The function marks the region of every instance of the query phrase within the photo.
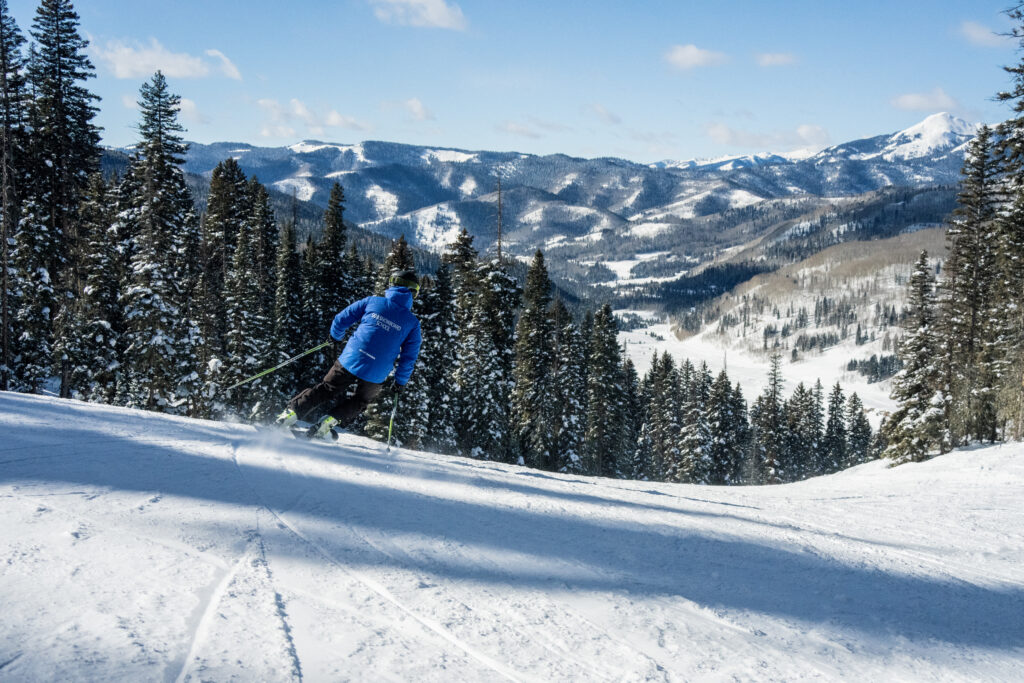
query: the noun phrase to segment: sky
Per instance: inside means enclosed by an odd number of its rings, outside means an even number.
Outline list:
[[[1018,44],[1002,35],[1013,26],[1003,12],[1011,0],[798,1],[604,0],[295,0],[287,3],[265,0],[79,0],[75,5],[97,76],[87,86],[102,98],[98,119],[105,145],[126,146],[136,141],[138,87],[160,68],[182,100],[181,118],[192,142],[230,141],[277,147],[308,139],[347,143],[376,140],[466,149],[623,158],[639,162],[812,149],[907,128],[935,112],[948,111],[970,121],[998,122],[1008,116],[1008,107],[993,100],[1010,82],[1002,68],[1022,59]],[[38,0],[7,1],[22,31],[28,34]]]

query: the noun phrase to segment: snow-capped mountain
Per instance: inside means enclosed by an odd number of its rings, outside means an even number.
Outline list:
[[[537,247],[573,243],[586,246],[613,235],[650,236],[670,232],[689,220],[782,198],[816,196],[840,197],[870,192],[890,185],[917,187],[957,182],[965,145],[976,126],[948,114],[937,114],[906,130],[834,146],[812,156],[771,154],[738,156],[704,161],[668,162],[646,165],[613,158],[583,159],[560,155],[539,156],[509,152],[470,151],[371,141],[353,144],[306,141],[288,147],[266,148],[240,143],[192,144],[185,170],[206,175],[224,158],[234,157],[246,172],[279,190],[324,205],[332,183],[340,181],[346,190],[348,218],[368,228],[394,237],[402,232],[415,243],[436,249],[463,226],[478,237],[478,244],[487,247],[495,236],[497,178],[502,177],[505,237],[514,252],[525,254]]]

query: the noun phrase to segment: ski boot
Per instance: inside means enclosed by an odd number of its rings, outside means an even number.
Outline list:
[[[287,408],[277,416],[274,423],[277,426],[284,428],[288,428],[297,422],[297,415],[295,410]]]
[[[338,434],[334,428],[338,423],[337,419],[329,415],[325,415],[315,424],[311,426],[307,432],[307,437],[310,439],[338,440]]]

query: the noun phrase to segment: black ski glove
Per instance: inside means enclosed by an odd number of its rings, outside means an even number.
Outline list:
[[[331,342],[332,346],[332,352],[336,360],[341,354],[343,350],[343,346],[341,341],[337,340],[336,341],[333,337],[329,337],[329,341]]]
[[[405,385],[398,384],[396,380],[392,380],[392,388],[395,394],[401,394],[405,387]]]

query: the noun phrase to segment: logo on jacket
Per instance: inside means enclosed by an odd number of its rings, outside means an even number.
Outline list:
[[[398,324],[386,318],[375,312],[372,312],[368,314],[380,325],[387,328],[391,331],[398,332],[403,328]]]

